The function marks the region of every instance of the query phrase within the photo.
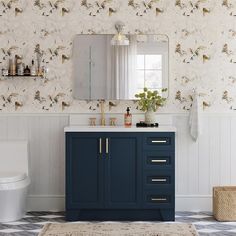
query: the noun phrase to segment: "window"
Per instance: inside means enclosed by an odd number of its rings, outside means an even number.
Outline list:
[[[144,87],[148,88],[150,90],[156,90],[161,91],[161,90],[163,86],[162,82],[163,72],[163,55],[159,54],[138,54],[137,57],[137,62],[136,69],[138,81],[137,88],[138,86],[138,92],[142,92]]]

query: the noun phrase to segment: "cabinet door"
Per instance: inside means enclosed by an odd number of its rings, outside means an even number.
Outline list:
[[[106,207],[111,208],[134,208],[140,205],[141,177],[141,152],[141,138],[140,134],[134,133],[110,133],[106,134],[105,141],[105,160],[106,158],[105,167],[105,197]]]
[[[97,133],[68,133],[66,136],[66,197],[66,203],[67,209],[79,208],[80,209],[98,208],[102,207],[103,199],[103,161],[101,151],[102,139],[101,134]]]

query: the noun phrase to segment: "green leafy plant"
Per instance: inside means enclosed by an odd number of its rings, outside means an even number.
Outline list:
[[[151,91],[146,88],[144,88],[142,93],[136,94],[135,93],[135,97],[140,99],[138,104],[139,104],[141,110],[145,112],[151,110],[152,110],[155,112],[156,112],[158,108],[163,106],[166,100],[166,98],[163,98],[159,93],[157,90],[153,91]],[[165,92],[167,91],[167,88],[164,88],[160,91]]]

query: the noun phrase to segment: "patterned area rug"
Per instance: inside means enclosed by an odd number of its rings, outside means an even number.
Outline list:
[[[144,222],[136,223],[112,223],[108,222],[100,223],[92,223],[86,222],[88,223],[50,223],[45,225],[42,231],[38,236],[199,236],[193,224],[179,223],[142,223]]]

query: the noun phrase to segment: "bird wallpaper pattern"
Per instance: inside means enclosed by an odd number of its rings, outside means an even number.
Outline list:
[[[78,113],[97,112],[99,108],[99,101],[79,101],[73,99],[72,63],[71,59],[73,40],[76,34],[109,33],[115,33],[115,22],[122,21],[125,25],[125,33],[143,33],[166,34],[169,39],[169,95],[166,105],[158,112],[169,113],[187,112],[191,107],[193,96],[193,89],[197,90],[204,111],[213,112],[232,111],[236,110],[236,0],[0,0],[0,69],[8,66],[10,55],[17,55],[22,56],[25,63],[30,64],[32,59],[36,59],[36,53],[42,57],[42,63],[49,69],[47,79],[39,78],[8,78],[0,76],[0,113],[16,112],[21,113],[45,113],[49,112],[60,113]],[[126,106],[131,106],[133,112],[139,112],[137,102],[133,101],[106,101],[106,112],[124,112]]]

